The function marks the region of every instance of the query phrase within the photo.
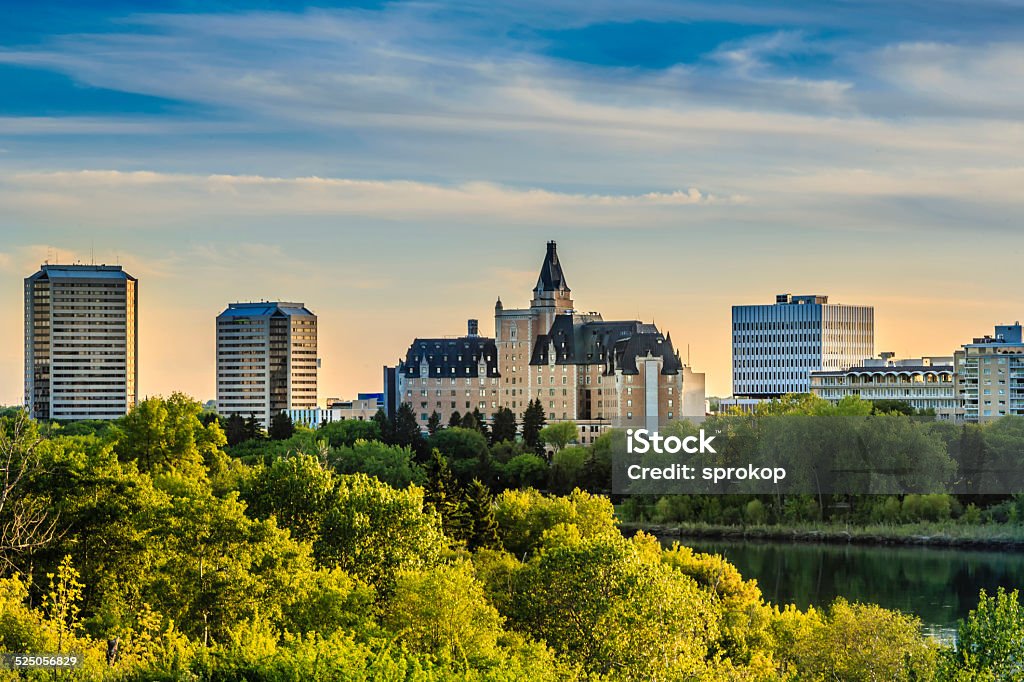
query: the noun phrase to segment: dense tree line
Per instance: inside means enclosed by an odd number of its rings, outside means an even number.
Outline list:
[[[19,476],[0,517],[5,529],[16,506],[39,510],[56,525],[54,535],[2,550],[5,566],[0,573],[0,647],[5,651],[74,652],[84,659],[81,678],[115,680],[572,680],[916,680],[1019,679],[1024,672],[1024,615],[1017,592],[982,595],[978,607],[961,626],[959,646],[945,649],[922,635],[916,618],[876,607],[839,601],[825,609],[778,608],[764,602],[760,590],[721,558],[677,545],[666,548],[649,535],[622,536],[610,498],[574,487],[557,496],[510,483],[510,471],[526,478],[529,468],[510,466],[525,456],[541,461],[546,487],[566,486],[601,467],[602,442],[583,449],[552,433],[543,458],[518,439],[496,441],[480,421],[441,428],[426,437],[403,419],[334,423],[314,432],[300,428],[282,440],[247,439],[230,448],[219,420],[205,418],[198,403],[179,395],[146,400],[124,419],[99,429],[34,424],[18,413],[0,419],[9,472]],[[54,679],[53,671],[35,671],[32,679]]]

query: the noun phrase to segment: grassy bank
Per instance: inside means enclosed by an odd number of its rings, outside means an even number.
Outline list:
[[[907,545],[1024,551],[1024,524],[970,524],[921,522],[909,524],[852,526],[844,524],[818,523],[807,523],[784,525],[726,525],[695,522],[687,523],[657,524],[646,522],[622,522],[621,527],[626,535],[641,530],[661,538],[698,538],[763,540],[793,542],[815,542],[840,544],[889,545]]]

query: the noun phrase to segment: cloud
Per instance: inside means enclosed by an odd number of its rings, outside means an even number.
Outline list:
[[[619,219],[632,212],[671,211],[744,201],[742,197],[720,197],[694,188],[665,192],[652,191],[639,194],[592,194],[560,192],[537,188],[516,188],[485,182],[446,185],[405,180],[383,181],[313,177],[285,178],[256,176],[171,174],[148,171],[85,170],[19,174],[0,179],[0,192],[8,206],[28,213],[89,214],[93,220],[115,215],[126,221],[138,216],[216,214],[249,215],[311,215],[366,216],[386,220],[406,220],[513,216],[516,222],[589,221],[600,218]]]

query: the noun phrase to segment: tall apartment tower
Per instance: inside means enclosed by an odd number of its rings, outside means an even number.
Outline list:
[[[1007,415],[1024,416],[1024,336],[1020,322],[1010,325],[996,325],[993,334],[975,338],[955,353],[955,367],[954,380],[957,403],[957,420],[984,423]]]
[[[774,305],[741,305],[732,307],[732,340],[733,394],[738,397],[761,398],[776,398],[789,393],[810,393],[810,373],[814,371],[847,369],[874,355],[874,307],[828,303],[828,296],[779,294]]]
[[[116,419],[126,414],[137,402],[138,361],[137,356],[138,335],[137,318],[138,291],[136,278],[124,272],[120,266],[94,265],[45,265],[25,280],[25,405],[33,418],[61,420]]]
[[[222,415],[237,414],[244,417],[254,417],[267,428],[274,414],[291,409],[315,409],[317,405],[317,317],[301,303],[281,302],[259,302],[255,303],[233,303],[217,317],[217,410]]]

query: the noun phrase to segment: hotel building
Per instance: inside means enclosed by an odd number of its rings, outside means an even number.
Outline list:
[[[451,339],[416,339],[393,373],[397,386],[384,392],[412,405],[422,427],[435,409],[446,422],[452,413],[478,409],[488,417],[500,407],[508,407],[520,417],[531,400],[540,399],[549,421],[573,420],[581,427],[581,442],[589,442],[608,427],[645,427],[653,429],[666,422],[685,417],[705,417],[704,374],[694,372],[680,360],[669,335],[663,335],[655,325],[634,320],[605,321],[599,313],[576,311],[554,242],[549,242],[529,308],[506,309],[499,298],[495,306],[495,338],[479,337],[475,321],[471,320],[467,336]]]
[[[955,353],[955,388],[958,405],[957,418],[963,421],[984,423],[1007,415],[1024,415],[1024,344],[1020,322],[1010,325],[996,325],[993,335],[976,338]]]
[[[223,415],[254,416],[266,429],[274,415],[286,410],[317,409],[317,317],[300,303],[278,302],[253,303],[233,303],[216,318],[216,333],[217,409]]]
[[[868,401],[882,400],[902,401],[919,411],[933,410],[938,419],[952,420],[956,412],[957,402],[954,386],[954,362],[951,356],[904,359],[894,359],[892,353],[883,353],[877,358],[869,358],[856,365],[843,370],[821,370],[810,372],[810,392],[816,396],[837,403],[845,397],[855,396]]]
[[[137,402],[138,368],[137,348],[138,344],[137,314],[138,298],[137,280],[117,266],[97,265],[45,265],[24,281],[25,333],[25,405],[32,418],[62,420],[115,419],[125,415]]]
[[[772,399],[791,393],[806,393],[810,391],[810,375],[812,371],[846,369],[874,355],[874,307],[828,303],[828,296],[779,294],[774,305],[741,305],[732,307],[732,339],[733,395],[739,398]]]

